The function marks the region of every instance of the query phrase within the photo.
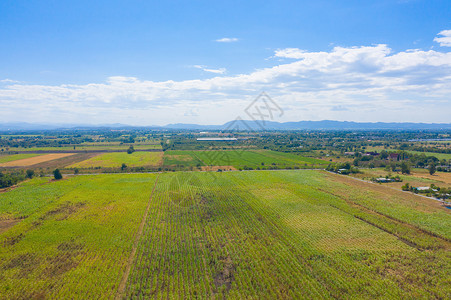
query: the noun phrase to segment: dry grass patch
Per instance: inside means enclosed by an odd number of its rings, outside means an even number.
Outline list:
[[[12,161],[0,164],[0,167],[25,167],[32,166],[37,164],[46,162],[66,157],[74,155],[76,153],[50,153],[52,154],[47,154],[34,157],[27,158],[19,160]]]

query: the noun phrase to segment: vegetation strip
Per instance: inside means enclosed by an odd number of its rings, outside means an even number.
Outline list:
[[[132,250],[128,259],[125,271],[122,279],[119,285],[118,291],[115,299],[121,299],[125,291],[126,285],[130,272],[133,263],[136,255],[136,252],[140,238],[141,238],[148,214],[153,196],[157,185],[160,174],[158,174],[147,206],[142,220],[139,227],[133,246]]]

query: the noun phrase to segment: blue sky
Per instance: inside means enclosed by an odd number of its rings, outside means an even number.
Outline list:
[[[116,1],[4,1],[0,1],[0,118],[1,122],[24,121],[42,123],[122,123],[142,125],[177,123],[219,124],[244,115],[243,110],[261,91],[265,91],[284,109],[284,115],[276,121],[321,120],[451,122],[451,1],[392,0],[388,1]]]

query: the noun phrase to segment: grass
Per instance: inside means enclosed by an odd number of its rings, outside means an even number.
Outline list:
[[[13,161],[24,159],[39,156],[44,154],[14,154],[12,155],[0,155],[0,163],[4,163],[8,162]]]
[[[264,150],[230,150],[226,151],[216,150],[211,151],[165,151],[164,165],[203,166],[232,166],[235,168],[261,168],[278,167],[276,168],[299,167],[326,166],[328,162],[317,159],[304,157],[294,154]]]
[[[48,182],[44,179],[37,178],[18,188],[7,193],[0,194],[0,215],[7,215],[11,218],[22,218],[19,223],[0,235],[0,298],[15,299],[48,298],[82,298],[87,299],[110,298],[114,295],[123,273],[138,226],[151,192],[156,177],[152,175],[108,176],[79,176],[57,182]]]
[[[322,171],[298,170],[294,171],[212,172],[180,172],[156,174],[132,174],[77,176],[54,182],[46,178],[37,178],[23,183],[12,191],[0,194],[0,220],[13,219],[21,221],[0,234],[0,298],[86,298],[105,299],[120,296],[124,298],[187,299],[203,298],[224,299],[344,299],[449,298],[451,287],[449,280],[451,228],[450,212],[434,201]],[[147,206],[149,210],[141,233],[139,229]],[[118,294],[121,280],[126,280],[123,295]],[[127,266],[131,268],[129,275],[124,277]]]
[[[116,152],[112,153],[108,153],[102,154],[75,164],[68,166],[68,168],[92,168],[99,167],[112,168],[116,168],[121,167],[122,163],[125,163],[128,167],[150,166],[157,166],[161,164],[162,160],[163,152],[135,152],[131,154],[124,152]]]
[[[423,154],[427,156],[434,156],[439,159],[441,160],[445,159],[447,160],[451,160],[451,154],[444,153],[426,152],[415,151],[407,150],[406,152],[414,154],[418,154],[419,155]]]

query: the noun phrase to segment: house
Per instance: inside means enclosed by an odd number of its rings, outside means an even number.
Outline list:
[[[363,155],[372,156],[376,156],[381,155],[379,153],[375,152],[367,152]]]
[[[381,183],[394,182],[394,180],[389,178],[376,178],[376,182]]]
[[[355,155],[355,152],[344,152],[344,155],[351,155],[349,156]]]
[[[389,159],[392,160],[399,160],[399,154],[397,153],[390,153],[389,155]]]
[[[420,192],[423,191],[427,191],[431,190],[431,191],[435,192],[439,191],[437,189],[433,189],[430,187],[424,186],[426,187],[417,187],[413,188]]]

